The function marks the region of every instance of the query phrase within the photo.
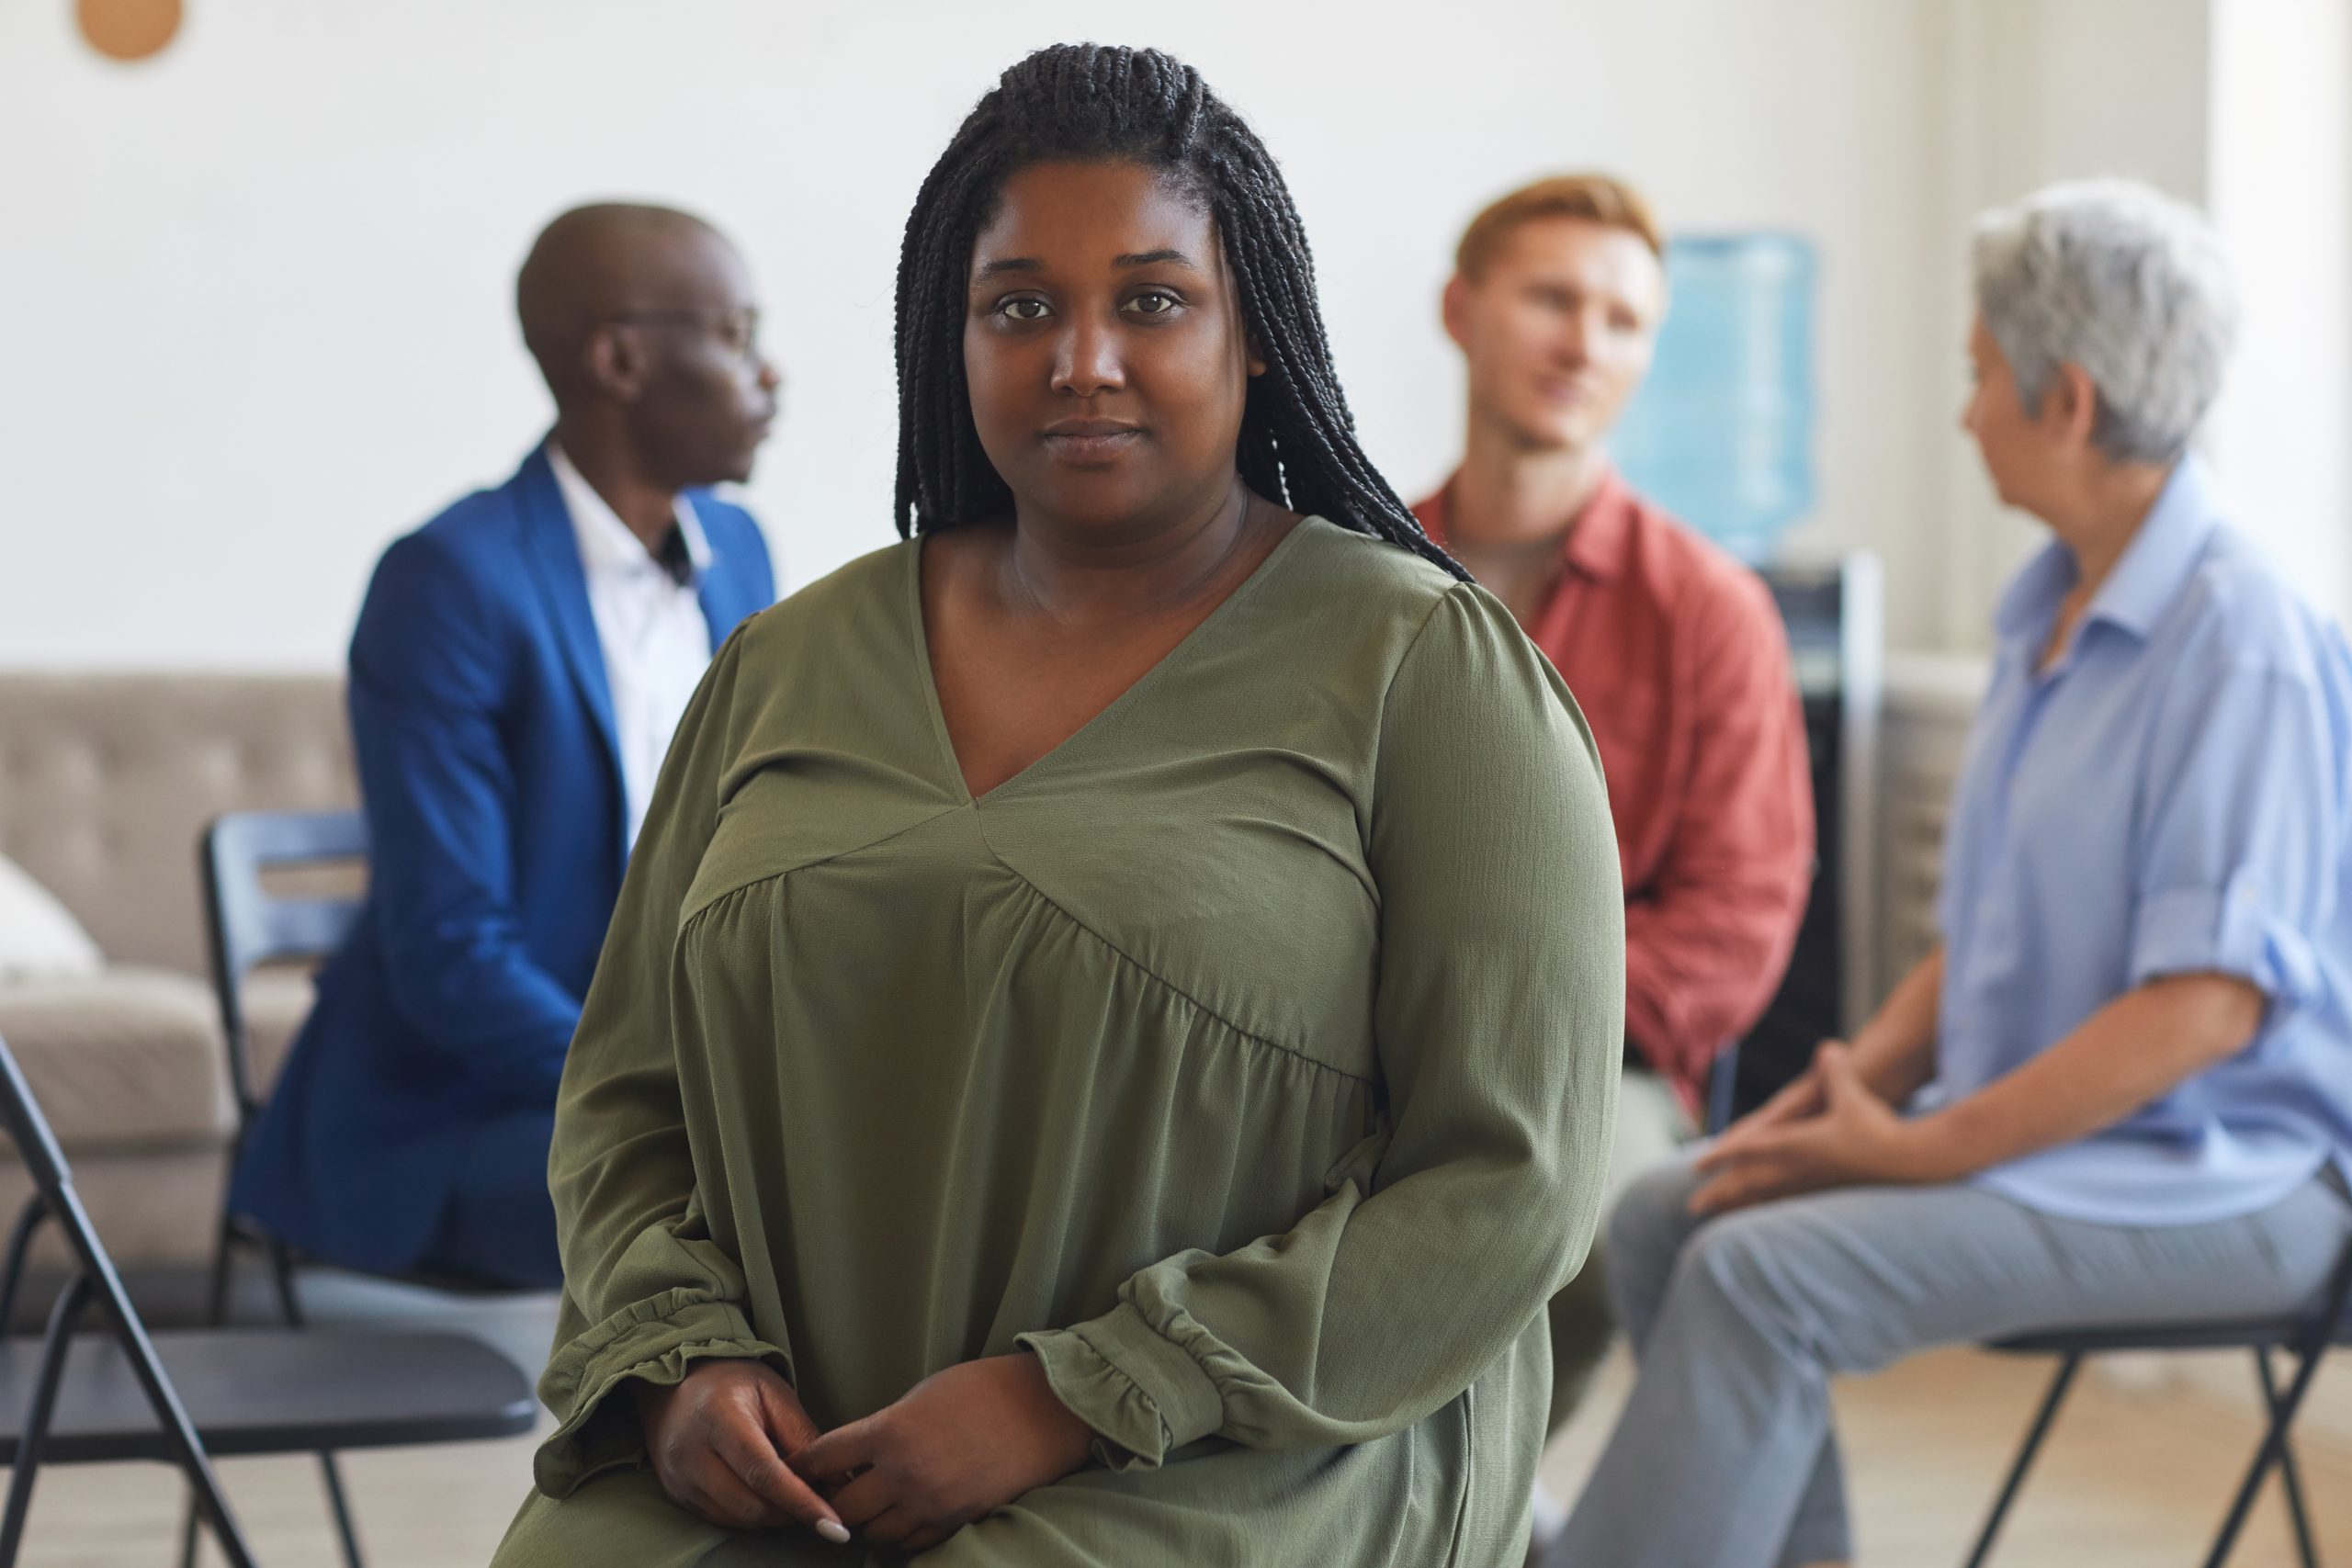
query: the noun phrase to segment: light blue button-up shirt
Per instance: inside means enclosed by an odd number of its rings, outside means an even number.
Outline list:
[[[2070,551],[2053,543],[2018,575],[1995,615],[1998,654],[1953,797],[1939,916],[1945,946],[1935,1099],[1945,1102],[1974,1091],[2059,1042],[2109,1001],[2160,976],[2203,971],[2242,976],[2270,998],[2265,1022],[2250,1046],[2102,1133],[1980,1173],[1976,1182],[2043,1213],[2115,1224],[2199,1224],[2249,1213],[2284,1198],[2334,1159],[2352,1173],[2352,660],[2341,633],[2301,601],[2266,556],[2221,520],[2208,473],[2194,457],[2183,461],[2052,666],[2036,670],[2076,570]]]

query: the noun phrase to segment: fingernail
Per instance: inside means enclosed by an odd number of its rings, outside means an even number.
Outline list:
[[[832,1519],[820,1519],[815,1526],[816,1532],[824,1539],[835,1544],[848,1544],[852,1538],[847,1529],[839,1522]]]

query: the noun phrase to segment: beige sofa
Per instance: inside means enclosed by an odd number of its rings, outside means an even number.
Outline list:
[[[228,809],[343,807],[356,801],[337,678],[0,673],[0,850],[54,894],[85,926],[108,961],[96,979],[0,982],[0,1030],[54,1127],[100,1235],[125,1268],[177,1267],[209,1258],[234,1118],[216,1005],[209,982],[196,845],[204,823]],[[307,976],[285,972],[256,976],[245,996],[265,1074],[272,1070],[311,1002]],[[30,1185],[11,1154],[0,1168],[0,1224],[22,1204]],[[51,1235],[45,1259],[62,1261]]]

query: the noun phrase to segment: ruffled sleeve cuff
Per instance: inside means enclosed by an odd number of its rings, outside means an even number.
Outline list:
[[[556,1349],[539,1385],[542,1400],[561,1423],[534,1455],[534,1483],[546,1495],[560,1500],[597,1472],[642,1463],[645,1452],[641,1429],[632,1402],[613,1397],[629,1379],[662,1387],[682,1381],[691,1361],[707,1358],[764,1359],[789,1380],[794,1375],[787,1350],[756,1337],[741,1308],[695,1289],[679,1289],[629,1305]]]
[[[1038,1355],[1050,1387],[1062,1403],[1097,1431],[1096,1458],[1117,1470],[1157,1469],[1171,1451],[1218,1431],[1223,1423],[1223,1398],[1208,1374],[1189,1352],[1156,1331],[1133,1304],[1123,1303],[1106,1314],[1068,1329],[1018,1336],[1017,1343]]]
[[[2273,908],[2257,877],[2239,874],[2224,886],[2173,889],[2142,897],[2134,921],[2131,970],[2134,987],[2166,975],[2214,972],[2244,978],[2275,1002],[2293,1007],[2310,1002],[2320,990],[2319,964],[2308,937]]]

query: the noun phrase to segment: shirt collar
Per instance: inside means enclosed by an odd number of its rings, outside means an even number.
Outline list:
[[[545,445],[548,460],[572,521],[584,568],[591,576],[612,573],[635,574],[663,571],[660,562],[582,476],[551,434]],[[696,582],[709,567],[712,557],[708,541],[686,496],[681,492],[673,502],[677,523]]]
[[[1567,532],[1563,548],[1564,558],[1571,570],[1599,581],[1610,581],[1622,573],[1632,547],[1636,505],[1633,492],[1612,464],[1604,469],[1600,484]]]
[[[2220,521],[2211,476],[2200,458],[2191,455],[2180,459],[2121,557],[2084,613],[2083,625],[2102,622],[2143,639],[2188,581]],[[1995,631],[2005,641],[2035,639],[2045,634],[2061,600],[2075,582],[2075,562],[2066,546],[2053,541],[2027,564],[2003,595],[1995,614]]]
[[[1566,530],[1561,551],[1562,563],[1580,575],[1605,583],[1622,573],[1632,547],[1637,503],[1634,493],[1613,464],[1605,468],[1599,486]],[[1447,547],[1455,490],[1460,470],[1455,471],[1428,507],[1423,520],[1428,532],[1441,547]]]

